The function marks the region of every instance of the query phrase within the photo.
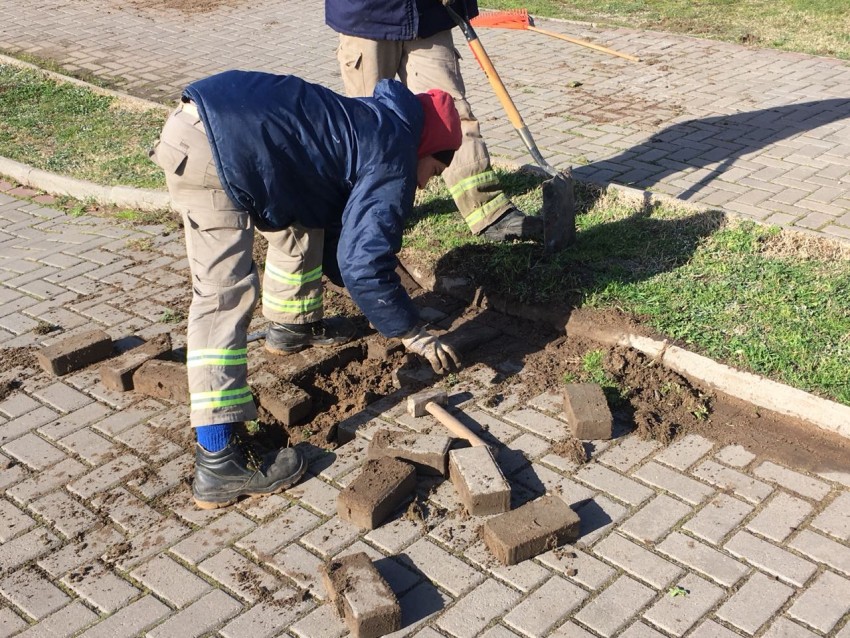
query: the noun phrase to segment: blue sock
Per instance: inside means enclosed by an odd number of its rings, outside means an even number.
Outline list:
[[[197,442],[209,452],[217,452],[225,448],[228,442],[233,428],[231,423],[217,424],[195,427]]]

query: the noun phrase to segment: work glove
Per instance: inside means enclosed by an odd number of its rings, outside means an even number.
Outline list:
[[[460,358],[451,346],[440,341],[440,339],[426,330],[423,324],[415,327],[400,339],[407,350],[423,357],[429,362],[436,374],[445,374],[460,367]]]

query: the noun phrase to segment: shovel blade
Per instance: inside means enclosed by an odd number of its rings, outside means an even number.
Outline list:
[[[560,251],[574,243],[576,238],[575,211],[575,203],[572,177],[569,171],[562,171],[542,184],[543,203],[542,210],[544,222],[544,250],[548,255]]]

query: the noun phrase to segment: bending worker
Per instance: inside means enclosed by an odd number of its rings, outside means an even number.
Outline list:
[[[451,96],[439,89],[416,95],[394,80],[379,83],[372,98],[352,99],[296,77],[230,70],[193,83],[185,89],[182,103],[169,117],[151,156],[163,170],[174,206],[183,216],[193,288],[188,324],[188,367],[192,425],[197,438],[193,495],[200,508],[224,507],[243,495],[270,494],[295,484],[307,467],[298,450],[289,447],[259,458],[239,439],[237,423],[256,419],[257,411],[247,380],[247,328],[261,288],[252,254],[255,227],[269,242],[263,281],[263,315],[271,321],[265,347],[275,353],[293,352],[304,347],[340,344],[354,337],[351,323],[341,318],[323,319],[322,274],[345,287],[371,324],[386,337],[400,337],[408,350],[424,356],[437,372],[445,372],[460,364],[454,351],[427,331],[395,271],[405,220],[412,212],[415,190],[446,169],[461,141],[460,120]]]
[[[443,176],[450,193],[471,231],[490,241],[543,238],[543,223],[541,218],[526,215],[513,204],[503,192],[496,174],[491,167],[489,153],[480,131],[480,126],[467,100],[459,63],[460,55],[454,46],[452,32],[455,23],[440,0],[325,0],[325,18],[327,25],[339,33],[338,60],[346,93],[350,96],[368,96],[379,80],[397,77],[415,93],[433,87],[445,90],[453,96],[461,118],[463,142],[452,165]],[[478,15],[477,0],[454,0],[452,8],[467,19]]]

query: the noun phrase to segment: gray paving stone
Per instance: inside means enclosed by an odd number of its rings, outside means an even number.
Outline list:
[[[99,557],[102,553],[124,541],[124,537],[112,528],[103,526],[95,528],[88,532],[79,540],[69,543],[37,560],[37,565],[54,578],[59,578],[73,569],[92,561]]]
[[[36,521],[20,510],[13,504],[5,500],[0,500],[0,542],[4,543],[14,537],[30,529],[36,525]]]
[[[188,533],[189,529],[182,524],[172,519],[166,519],[154,528],[128,537],[126,542],[121,545],[113,547],[105,552],[101,558],[108,564],[114,565],[121,571],[128,571],[173,544]]]
[[[678,497],[693,505],[698,505],[715,492],[712,488],[657,463],[650,461],[633,473],[633,476],[655,487]]]
[[[616,574],[616,570],[585,552],[575,548],[568,548],[561,550],[551,550],[541,555],[537,558],[541,563],[572,580],[592,590],[598,590]]]
[[[811,524],[814,527],[823,531],[832,536],[844,541],[850,540],[850,492],[843,492],[836,499],[813,520]]]
[[[324,516],[334,516],[336,513],[336,503],[340,490],[317,477],[312,477],[302,481],[285,492],[291,498],[297,499],[305,506],[315,511]]]
[[[252,605],[267,598],[281,587],[282,583],[278,579],[230,548],[226,548],[198,564],[199,570],[234,593],[240,598]]]
[[[119,487],[95,496],[88,502],[101,514],[109,517],[126,535],[135,535],[146,531],[162,522],[165,517],[122,487]]]
[[[782,542],[794,531],[798,529],[801,523],[808,517],[812,510],[812,506],[807,502],[780,491],[747,525],[747,529],[777,542]]]
[[[753,503],[760,503],[771,493],[773,488],[769,485],[754,479],[736,470],[722,466],[712,461],[704,461],[692,471],[694,475],[722,489],[730,489],[737,495]]]
[[[691,519],[684,524],[683,528],[711,543],[718,544],[751,513],[754,507],[726,494],[720,494],[708,503]]]
[[[3,446],[3,451],[33,469],[39,471],[56,464],[63,460],[68,455],[35,434],[31,432]]]
[[[236,542],[236,546],[249,552],[257,558],[267,555],[271,556],[291,541],[301,536],[320,522],[319,518],[302,508],[294,506],[288,509],[270,521],[259,526],[254,530]]]
[[[705,620],[690,636],[693,638],[736,638],[740,635],[717,623],[712,620]]]
[[[479,541],[465,550],[463,554],[464,558],[492,576],[517,589],[522,592],[528,592],[535,588],[552,575],[550,571],[531,560],[526,560],[514,565],[506,566],[496,559],[483,542]],[[564,548],[565,553],[569,553],[569,547]]]
[[[477,636],[494,620],[500,617],[507,611],[512,608],[521,597],[520,593],[492,579],[487,579],[463,597],[450,609],[441,615],[436,624],[442,630],[452,636],[459,638],[473,638]]]
[[[551,578],[538,589],[528,596],[504,617],[504,622],[526,636],[540,636],[549,632],[551,628],[559,624],[588,597],[588,593],[579,587],[556,575]],[[556,606],[551,603],[557,601]]]
[[[101,419],[109,413],[110,409],[99,403],[90,403],[84,407],[71,413],[62,415],[37,429],[38,433],[52,440],[57,441],[68,435]]]
[[[15,392],[8,397],[4,401],[0,402],[0,412],[6,416],[11,418],[15,418],[27,413],[40,407],[40,403],[22,392]]]
[[[68,490],[83,499],[89,498],[100,492],[104,491],[122,481],[135,472],[146,466],[142,460],[131,454],[124,454],[68,484]]]
[[[524,408],[512,411],[506,414],[505,418],[510,422],[541,437],[550,441],[557,441],[568,437],[569,433],[569,428],[566,422],[551,417],[532,409]]]
[[[97,608],[103,613],[110,614],[118,610],[129,601],[135,598],[141,594],[140,590],[118,576],[99,562],[94,562],[71,571],[61,581],[66,588],[75,592],[78,596]]]
[[[658,589],[663,589],[683,573],[681,568],[615,533],[599,542],[594,548],[594,553],[627,572],[634,577],[647,583]]]
[[[717,616],[749,634],[753,634],[774,616],[774,615],[794,593],[793,589],[757,571],[741,588],[718,609]]]
[[[611,447],[599,456],[599,462],[622,472],[627,473],[635,466],[640,463],[648,456],[660,448],[660,444],[654,441],[648,441],[641,439],[636,436],[628,436],[617,445]]]
[[[93,425],[93,427],[108,436],[113,437],[148,419],[164,409],[163,405],[150,399],[147,399],[132,406],[132,408],[123,409],[104,419]]]
[[[639,621],[629,627],[621,634],[620,633],[621,638],[664,638],[664,635],[640,621]]]
[[[50,409],[45,407],[39,407],[16,418],[10,420],[0,426],[0,445],[3,445],[33,430],[38,428],[51,421],[57,416],[57,413]]]
[[[581,527],[579,541],[583,546],[590,546],[603,536],[626,515],[628,510],[624,507],[601,495],[599,494],[576,510],[581,520]]]
[[[415,522],[405,517],[401,517],[384,524],[380,527],[367,533],[363,538],[388,554],[396,554],[401,552],[403,548],[409,545],[419,538],[421,534],[421,526]]]
[[[698,541],[675,531],[656,547],[658,551],[685,565],[690,569],[698,571],[725,586],[730,587],[736,583],[744,576],[748,569],[744,564]]]
[[[654,457],[655,460],[679,470],[685,470],[709,453],[715,445],[712,442],[705,438],[695,434],[689,434],[682,439],[673,443]]]
[[[178,486],[188,477],[193,475],[194,463],[194,454],[187,453],[173,459],[157,469],[155,473],[148,474],[129,480],[129,484],[144,497],[148,499],[153,499]]]
[[[723,589],[693,574],[687,574],[675,584],[687,592],[684,596],[675,596],[668,593],[661,598],[644,614],[644,618],[656,626],[673,635],[682,636],[708,613],[724,596]]]
[[[758,477],[778,484],[785,489],[789,490],[808,498],[820,501],[828,495],[832,488],[827,483],[783,467],[769,461],[765,461],[756,467],[753,472]]]
[[[28,623],[6,606],[0,608],[0,637],[7,638],[21,631],[28,626]]]
[[[684,517],[690,513],[690,508],[681,502],[666,495],[662,494],[657,496],[620,525],[620,531],[645,543],[657,541],[664,536]]]
[[[61,382],[57,382],[45,388],[32,392],[35,397],[59,411],[65,413],[73,412],[83,407],[92,402],[91,398]]]
[[[12,603],[32,618],[39,620],[64,607],[71,600],[63,591],[52,584],[32,567],[25,567],[0,579],[0,593]]]
[[[836,625],[850,610],[850,580],[826,570],[802,593],[788,610],[790,616],[826,634],[832,630]]]
[[[231,544],[257,527],[254,522],[235,512],[229,511],[221,517],[192,534],[182,541],[173,546],[170,551],[175,555],[190,564],[195,564],[223,548]]]
[[[763,638],[816,638],[818,635],[801,626],[780,616],[768,629],[763,635]]]
[[[762,540],[745,531],[736,533],[726,544],[725,548],[734,555],[744,559],[755,566],[793,585],[803,586],[816,570],[815,565],[771,543]]]
[[[309,549],[326,558],[336,554],[356,540],[361,532],[360,528],[338,517],[334,517],[310,532],[302,536],[300,542]]]
[[[497,625],[481,634],[481,638],[517,638],[519,635],[500,625]],[[425,631],[431,631],[427,628],[415,636],[418,638],[439,638],[440,634],[435,633],[431,634],[425,634]],[[579,635],[574,638],[581,638]]]
[[[319,568],[325,562],[296,543],[292,543],[265,562],[269,567],[290,579],[299,587],[310,592],[312,596],[320,600],[327,599],[327,593],[319,575]]]
[[[165,438],[151,426],[146,424],[139,424],[117,435],[116,440],[122,443],[153,463],[161,463],[180,453],[184,448]]]
[[[20,638],[40,638],[44,637],[57,638],[67,638],[96,621],[98,617],[96,613],[90,610],[80,601],[75,601],[21,633],[16,635]]]
[[[543,439],[532,434],[525,433],[514,439],[506,446],[497,450],[496,461],[506,476],[510,476],[527,465],[533,460],[537,459],[550,449],[550,444]]]
[[[577,613],[574,618],[606,638],[612,636],[638,614],[656,596],[654,591],[627,576],[623,575],[601,592]]]
[[[202,595],[208,592],[212,587],[209,583],[188,570],[165,554],[159,554],[151,560],[137,567],[131,572],[131,576],[137,580],[161,598],[179,609],[198,599]]]
[[[850,548],[840,544],[826,537],[808,530],[804,530],[789,542],[788,546],[809,557],[814,560],[824,564],[831,568],[850,576]]]
[[[592,487],[631,505],[638,505],[653,495],[653,491],[638,483],[596,463],[587,464],[575,474],[576,478],[586,483]]]
[[[59,539],[43,527],[38,527],[0,545],[0,574],[8,573],[36,558],[48,552],[58,544]]]
[[[314,605],[311,601],[301,599],[296,591],[290,588],[285,588],[276,592],[270,601],[266,601],[254,606],[224,626],[219,632],[226,638],[270,638],[282,635],[280,629],[291,625],[294,620],[302,615]]]
[[[406,549],[400,557],[403,563],[408,565],[422,573],[430,580],[454,596],[459,596],[470,590],[483,581],[485,577],[482,573],[447,552],[434,543],[426,539],[421,539]]]
[[[728,445],[719,450],[715,455],[715,458],[725,464],[738,468],[743,468],[757,457],[742,446],[738,445]]]
[[[571,621],[568,621],[551,634],[551,638],[594,638],[594,635],[584,629]]]
[[[152,596],[148,595],[106,618],[82,634],[79,638],[128,638],[142,634],[144,630],[154,625],[167,616],[171,610],[164,604]],[[179,634],[175,632],[171,636],[175,637]]]
[[[121,452],[121,447],[110,440],[96,433],[92,428],[87,427],[75,431],[59,440],[60,445],[86,462],[93,466],[100,465],[115,458]]]

